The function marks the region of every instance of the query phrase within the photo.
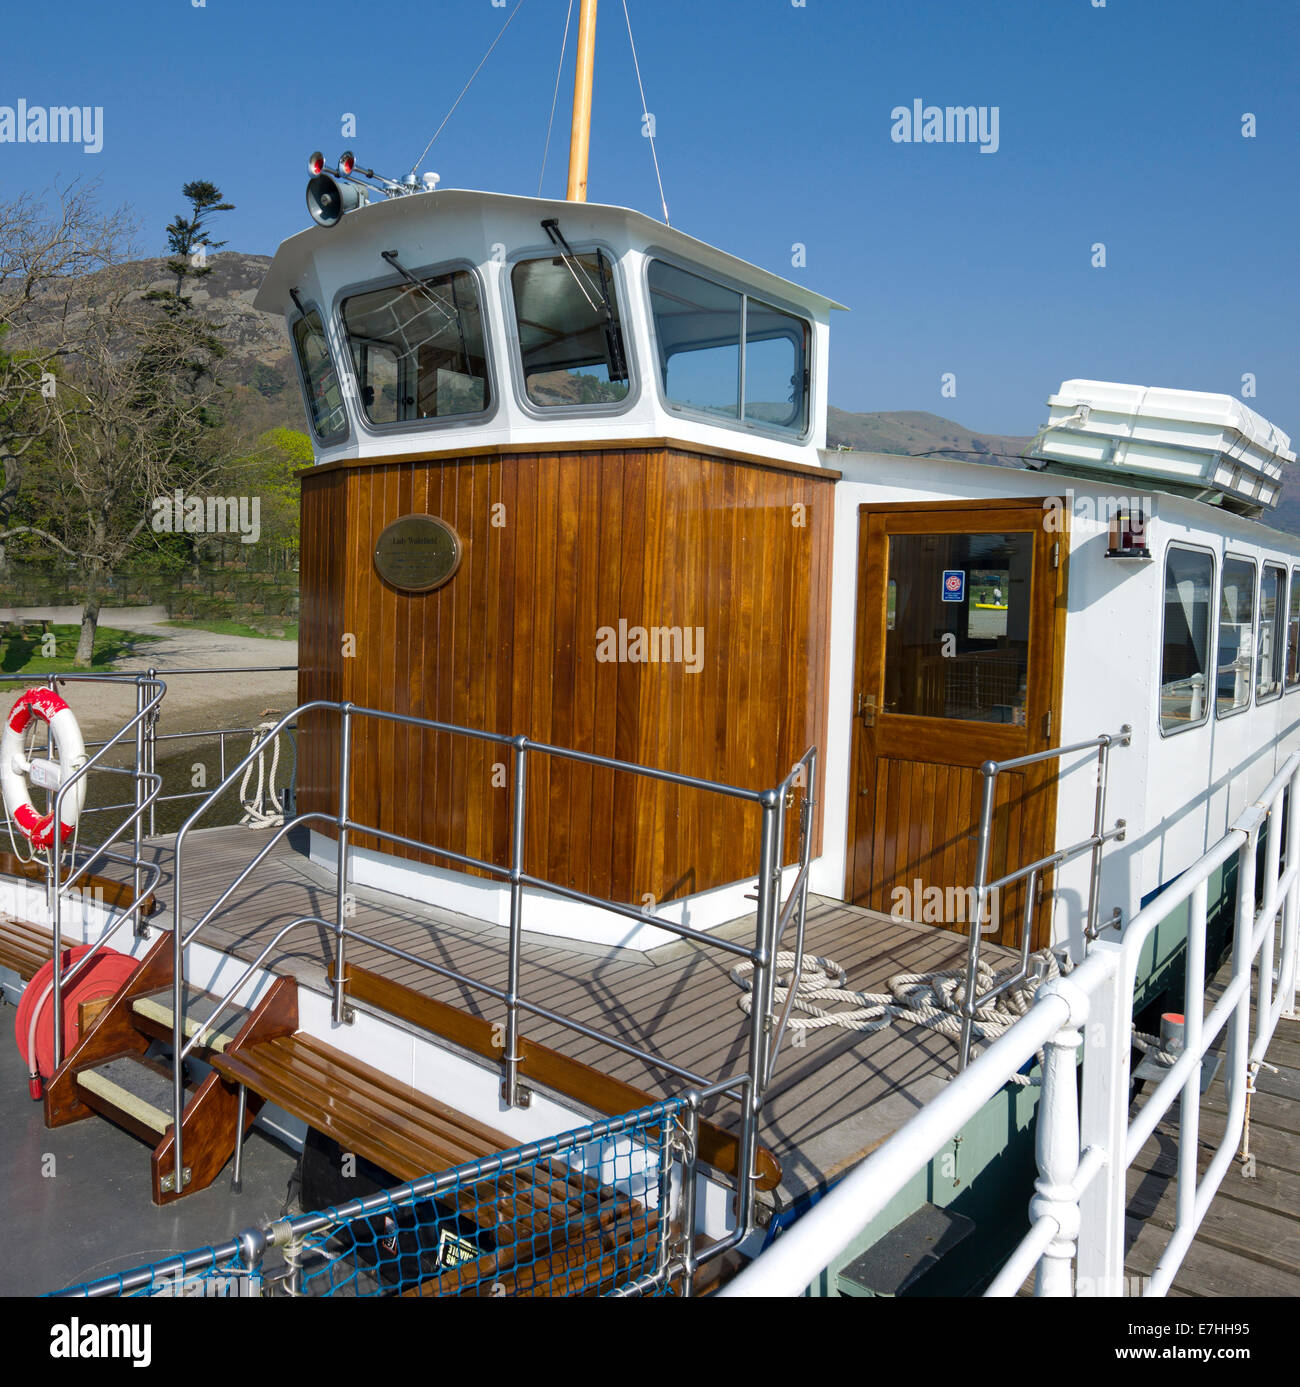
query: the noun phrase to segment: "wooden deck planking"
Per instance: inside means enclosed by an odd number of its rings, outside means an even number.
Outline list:
[[[710,1081],[744,1069],[748,1046],[748,1019],[740,1009],[741,988],[728,976],[739,958],[682,940],[649,952],[622,950],[526,933],[521,950],[521,992],[524,998],[635,1045]],[[786,1194],[791,1195],[821,1184],[847,1162],[843,1154],[874,1104],[889,1098],[885,1128],[864,1142],[864,1150],[923,1104],[951,1073],[956,1049],[948,1039],[909,1026],[868,1034],[833,1028],[807,1032],[800,1047],[787,1036],[765,1113],[762,1138],[786,1165]],[[966,938],[931,927],[886,919],[837,902],[810,899],[804,951],[832,958],[846,967],[850,989],[879,991],[891,975],[952,966],[965,958]],[[363,933],[504,991],[507,965],[507,930],[361,887],[351,925]],[[333,914],[335,892],[326,872],[283,842],[203,930],[200,939],[250,961],[295,914]],[[183,907],[189,924],[207,910],[261,846],[248,830],[233,828],[196,833],[187,843]],[[684,1082],[669,1071],[525,1011],[523,1034],[650,1092],[680,1093]],[[350,941],[347,955],[354,963],[429,996],[495,1021],[503,1015],[501,1003],[483,993],[366,944]],[[306,924],[282,943],[267,965],[320,989],[334,949],[327,930]],[[165,870],[158,897],[171,905],[170,840],[159,840],[150,846]],[[750,943],[753,916],[713,930],[715,936]],[[810,1156],[808,1146],[835,1132],[833,1162]],[[996,963],[1011,959],[1009,952],[987,944],[988,957]],[[713,1109],[720,1121],[730,1117],[725,1103]],[[782,944],[793,947],[792,930]]]

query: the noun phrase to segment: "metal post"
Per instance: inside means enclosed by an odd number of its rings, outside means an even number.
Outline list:
[[[235,1131],[234,1163],[231,1189],[234,1194],[242,1193],[242,1159],[247,1100],[247,1088],[241,1082],[238,1086],[237,1103],[237,1113]]]
[[[738,1175],[737,1230],[747,1235],[753,1227],[754,1184],[756,1176],[757,1138],[766,1082],[769,982],[774,963],[771,952],[773,914],[772,905],[780,796],[772,789],[761,797],[762,815],[760,841],[759,895],[752,979],[753,1001],[750,1017],[750,1059],[742,1121]]]
[[[1103,837],[1105,830],[1105,808],[1107,789],[1109,756],[1111,741],[1109,734],[1102,734],[1099,741],[1093,832],[1094,845],[1092,849],[1088,911],[1083,934],[1083,951],[1086,955],[1088,943],[1096,938],[1097,929]]]
[[[977,852],[975,895],[968,948],[966,993],[962,1007],[962,1027],[959,1056],[959,1071],[964,1070],[969,1062],[972,1034],[976,1009],[976,984],[980,947],[980,934],[985,912],[989,866],[989,857],[998,767],[996,762],[989,760],[980,769],[985,778]]]
[[[1055,1222],[1058,1231],[1043,1253],[1036,1276],[1035,1295],[1046,1297],[1067,1297],[1073,1294],[1073,1263],[1080,1226],[1079,1197],[1075,1187],[1080,1155],[1080,1129],[1075,1056],[1083,1038],[1078,1024],[1086,1019],[1087,995],[1080,993],[1072,998],[1071,1021],[1045,1044],[1042,1074],[1042,1091],[1038,1108],[1036,1142],[1039,1173],[1030,1205],[1031,1222],[1046,1218]],[[1054,984],[1049,984],[1055,992],[1065,990]]]
[[[156,771],[157,725],[159,711],[157,707],[147,720],[146,738],[147,742],[147,769],[152,776]],[[149,837],[155,837],[157,832],[156,819],[156,800],[149,806]],[[152,686],[157,677],[157,669],[151,666],[147,671],[147,677]]]
[[[1204,1003],[1208,883],[1202,880],[1193,890],[1189,903],[1187,947],[1186,951],[1184,1051],[1198,1056],[1202,1043]],[[1176,1229],[1194,1228],[1198,1171],[1200,1090],[1202,1061],[1197,1058],[1181,1091],[1179,1145],[1177,1156]],[[1251,874],[1252,893],[1247,908],[1247,921],[1253,919],[1253,870]],[[1253,840],[1248,840],[1253,851]]]
[[[512,828],[506,1029],[503,1062],[502,1099],[509,1107],[524,1106],[518,1079],[519,1064],[521,1060],[519,1030],[519,1001],[523,892],[522,876],[525,870],[527,797],[527,738],[522,735],[514,739],[514,795]]]
[[[1132,1000],[1136,953],[1114,940],[1097,940],[1090,952],[1090,966],[1097,966],[1100,956],[1108,959],[1110,966],[1102,982],[1092,993],[1084,1050],[1080,1115],[1080,1149],[1095,1149],[1105,1153],[1105,1165],[1081,1194],[1076,1295],[1118,1297],[1124,1292],[1125,1217],[1127,1202],[1125,1150],[1127,1142],[1131,1060]]]
[[[1295,994],[1300,978],[1297,965],[1300,952],[1300,872],[1288,888],[1284,904],[1282,954],[1278,993],[1279,1019],[1300,1020],[1300,998]],[[1289,785],[1287,801],[1287,839],[1286,862],[1288,869],[1300,861],[1300,770],[1296,771]]]
[[[1257,973],[1257,1035],[1270,1036],[1278,1019],[1275,1008],[1273,971],[1276,918],[1276,913],[1270,917],[1262,942]],[[1268,814],[1266,835],[1264,904],[1275,900],[1280,873],[1281,839],[1280,799]],[[1253,941],[1255,923],[1252,910],[1252,927],[1250,933]]]
[[[142,808],[145,796],[143,773],[145,755],[145,719],[142,715],[148,701],[145,684],[137,675],[136,684],[136,707],[134,801],[135,815],[133,821],[133,893],[135,901],[139,902],[142,895],[143,875],[141,866],[143,830]],[[137,908],[134,919],[134,933],[136,938],[148,938],[149,930],[142,911]]]
[[[353,703],[347,702],[341,706],[341,723],[337,859],[336,864],[336,930],[332,1021],[336,1026],[345,1024],[349,1018],[345,1004],[346,990],[346,957],[345,920],[348,906],[347,893],[347,879],[349,859],[350,767]]]
[[[681,1165],[681,1250],[679,1260],[682,1278],[681,1294],[685,1299],[693,1296],[696,1267],[695,1242],[697,1211],[697,1160],[701,1097],[698,1091],[690,1090],[685,1096],[686,1105],[683,1115],[683,1149]]]

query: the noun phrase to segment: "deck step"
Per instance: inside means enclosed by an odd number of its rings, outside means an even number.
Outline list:
[[[169,1040],[173,1033],[173,992],[170,986],[134,998],[131,1003],[134,1016],[141,1029],[160,1039]],[[247,1008],[227,1006],[220,1013],[215,1031],[206,1032],[203,1040],[195,1047],[198,1052],[224,1053],[244,1026],[250,1014]],[[214,1014],[220,999],[187,984],[184,1001],[184,1031],[187,1038],[192,1038],[201,1031]]]
[[[172,1082],[170,1077],[134,1055],[122,1055],[76,1073],[76,1084],[82,1101],[152,1145],[161,1139],[172,1124]]]

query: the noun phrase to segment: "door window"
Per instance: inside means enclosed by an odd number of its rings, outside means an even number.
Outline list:
[[[1030,533],[897,535],[889,537],[888,584],[891,606],[886,625],[883,712],[894,714],[1023,725],[1026,718],[1034,535]]]

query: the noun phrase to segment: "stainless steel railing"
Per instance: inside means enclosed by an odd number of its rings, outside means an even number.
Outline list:
[[[1127,723],[1118,732],[1000,762],[989,760],[980,767],[984,780],[977,850],[975,896],[970,927],[958,1068],[964,1070],[969,1062],[976,1013],[1007,991],[1022,984],[1029,976],[1034,915],[1039,874],[1045,874],[1084,854],[1092,854],[1089,893],[1084,930],[1085,943],[1095,938],[1101,927],[1097,920],[1102,852],[1108,841],[1124,841],[1127,821],[1119,818],[1110,829],[1104,828],[1111,748],[1131,745],[1132,729]],[[1095,749],[1097,760],[1093,833],[1087,838],[989,881],[990,859],[998,777],[1004,773]],[[996,900],[1000,892],[1018,882],[1024,882],[1024,911],[1021,927],[1019,967],[992,990],[976,996],[982,925],[989,900]]]
[[[184,925],[185,849],[193,827],[250,762],[257,749],[249,752],[184,823],[175,839],[173,934],[173,1180],[183,1188],[183,1061],[286,936],[304,923],[329,930],[334,940],[333,1022],[348,1022],[346,958],[349,942],[362,943],[463,985],[505,1008],[502,1096],[510,1106],[526,1106],[530,1097],[519,1083],[521,1014],[536,1016],[667,1072],[699,1091],[702,1099],[726,1095],[741,1106],[737,1227],[730,1237],[710,1247],[707,1258],[719,1256],[753,1230],[757,1136],[764,1096],[775,1069],[789,1013],[788,1002],[779,1019],[772,1015],[775,953],[788,927],[795,926],[797,951],[802,953],[811,853],[817,748],[807,750],[777,787],[755,791],[513,736],[344,703],[315,700],[289,712],[267,736],[309,713],[335,714],[339,719],[338,811],[301,813],[285,821],[192,926]],[[529,804],[527,790],[530,759],[539,756],[616,771],[751,804],[761,813],[755,934],[752,945],[740,944],[528,873],[525,858]],[[712,1081],[659,1055],[522,996],[520,966],[526,887],[611,912],[752,963],[755,1004],[751,1011],[746,1068]],[[353,820],[350,804],[354,723],[359,719],[386,722],[487,743],[510,753],[513,770],[509,865],[502,865]],[[348,922],[348,888],[353,838],[359,833],[435,856],[510,884],[510,903],[505,988],[416,955],[355,929]],[[230,986],[201,1030],[187,1041],[185,1034],[185,950],[291,830],[302,824],[332,825],[337,834],[336,881],[333,919],[307,914],[287,923]],[[800,801],[797,870],[787,898],[782,899],[785,816]]]
[[[82,816],[126,811],[126,817],[97,842],[86,847],[78,864],[78,844],[46,857],[47,912],[52,923],[52,975],[54,1063],[63,1060],[62,994],[68,983],[88,967],[124,921],[133,920],[137,936],[147,933],[140,909],[161,878],[162,867],[143,856],[144,837],[156,834],[156,804],[208,796],[205,790],[164,796],[156,759],[159,742],[219,738],[220,775],[225,779],[226,737],[252,733],[257,729],[216,729],[160,734],[157,725],[167,686],[156,667],[142,671],[102,673],[0,674],[0,686],[43,684],[52,689],[66,683],[109,685],[135,689],[136,712],[110,737],[86,744],[93,753],[76,773],[68,777],[46,803],[58,820],[65,793],[91,774],[126,776],[132,781],[132,797],[126,802],[83,806]],[[61,923],[64,904],[93,867],[111,862],[131,869],[132,901],[111,915],[109,922],[87,954],[65,971],[62,964]],[[210,667],[165,671],[167,680],[179,676],[294,672],[298,666]],[[130,747],[131,765],[109,765],[111,751]],[[129,830],[132,837],[129,852],[115,852],[113,845]]]
[[[1031,1009],[722,1291],[722,1297],[798,1295],[829,1266],[1036,1052],[1044,1054],[1036,1133],[1039,1174],[1030,1208],[1031,1229],[986,1291],[990,1297],[1014,1296],[1035,1270],[1037,1296],[1125,1296],[1127,1170],[1162,1120],[1179,1105],[1174,1227],[1143,1295],[1165,1296],[1245,1136],[1250,1092],[1281,1018],[1294,1014],[1300,954],[1300,752],[1293,752],[1262,792],[1221,837],[1129,921],[1121,938],[1101,937],[1077,970],[1040,988]],[[1183,1049],[1148,1098],[1131,1112],[1132,1015],[1144,950],[1156,928],[1181,917],[1186,919]],[[1210,883],[1235,862],[1234,919],[1229,983],[1208,1009],[1205,995]],[[1199,1122],[1203,1065],[1225,1032],[1224,1084],[1228,1111],[1216,1141],[1203,1134]],[[1262,839],[1264,861],[1263,902],[1257,902],[1257,861]]]
[[[62,1061],[63,1021],[62,997],[65,986],[88,967],[124,921],[132,921],[138,934],[144,929],[140,913],[145,900],[162,875],[160,866],[144,859],[142,823],[157,797],[162,779],[146,766],[146,727],[155,716],[166,692],[166,684],[154,674],[130,675],[58,674],[41,678],[52,691],[58,683],[106,683],[135,686],[136,713],[73,773],[63,778],[48,800],[55,826],[63,824],[62,808],[68,792],[95,772],[129,776],[133,783],[133,801],[118,807],[131,811],[78,865],[75,846],[65,849],[56,826],[54,843],[45,855],[47,909],[51,922],[53,1062],[56,1067]],[[126,907],[117,909],[96,942],[65,971],[62,964],[62,907],[93,866],[105,861],[127,866],[132,871],[133,897]],[[129,734],[133,734],[135,767],[118,767],[107,764],[108,753]],[[129,855],[113,851],[113,844],[130,828],[133,842]],[[3,675],[0,683],[33,684],[31,676]]]

